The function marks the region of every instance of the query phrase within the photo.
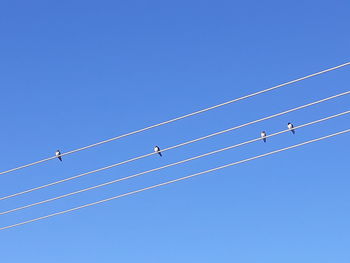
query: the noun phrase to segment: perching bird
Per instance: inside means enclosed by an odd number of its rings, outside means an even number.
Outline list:
[[[261,138],[262,138],[265,143],[266,141],[266,137],[267,135],[265,131],[262,131],[261,134]]]
[[[290,129],[292,133],[295,134],[295,130],[293,124],[289,122],[288,125],[287,124],[289,131]]]
[[[157,152],[161,157],[162,155],[160,149],[158,146],[155,146],[154,148],[154,152]]]
[[[56,157],[61,161],[62,161],[61,154],[59,150],[58,149],[55,153]]]

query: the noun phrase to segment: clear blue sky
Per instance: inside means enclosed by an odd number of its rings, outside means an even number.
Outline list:
[[[4,0],[0,2],[1,142],[1,171],[53,155],[56,149],[67,151],[213,105],[349,61],[349,1],[73,1],[28,1]],[[179,183],[61,216],[0,232],[1,262],[124,262],[174,262],[307,263],[350,262],[349,134],[338,137]],[[191,118],[67,157],[61,162],[55,160],[0,177],[0,196],[6,195],[111,164],[152,151],[155,144],[163,148],[342,92],[349,90],[350,68],[344,68],[279,90],[237,103]],[[349,96],[165,153],[163,158],[155,156],[51,188],[1,202],[1,211],[118,178],[257,137],[263,129],[270,133],[282,130],[289,121],[298,125],[349,109]],[[1,227],[101,199],[270,151],[348,128],[350,116],[296,131],[297,135],[287,134],[272,138],[265,144],[261,142],[111,186],[1,217]]]

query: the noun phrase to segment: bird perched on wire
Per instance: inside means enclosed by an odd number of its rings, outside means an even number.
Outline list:
[[[266,141],[266,137],[267,135],[265,131],[262,131],[261,134],[261,138],[262,138],[265,143]]]
[[[155,146],[154,148],[154,152],[157,152],[161,157],[162,155],[162,154],[160,150],[159,146]]]
[[[56,157],[61,161],[62,161],[61,153],[58,149],[55,153]]]
[[[294,124],[293,126],[293,124],[289,122],[288,125],[287,124],[289,130],[294,134],[295,134]]]

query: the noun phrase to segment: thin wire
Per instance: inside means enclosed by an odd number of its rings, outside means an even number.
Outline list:
[[[158,184],[122,194],[112,197],[98,201],[73,208],[54,213],[44,216],[25,221],[11,225],[0,228],[0,231],[3,230],[15,227],[44,219],[63,214],[81,209],[116,199],[126,196],[132,195],[138,193],[166,185],[181,181],[200,175],[212,172],[229,167],[233,166],[253,160],[264,157],[284,151],[322,140],[329,138],[349,132],[350,132],[350,129],[335,133],[315,139],[291,146],[280,149],[260,155],[249,158],[221,166],[183,177]]]
[[[312,77],[332,71],[346,66],[350,65],[350,62],[348,62],[343,64],[324,70],[315,73],[284,83],[247,95],[213,106],[188,114],[178,117],[153,125],[144,128],[128,133],[121,135],[105,140],[83,147],[60,154],[61,157],[67,155],[74,153],[97,146],[103,144],[132,135],[148,130],[167,124],[186,118],[208,111],[242,100],[264,93],[295,83]],[[41,160],[24,165],[1,172],[0,171],[0,175],[8,173],[28,167],[48,161],[57,158],[57,156],[53,156]]]
[[[350,90],[346,92],[342,93],[329,97],[291,109],[272,115],[253,121],[237,126],[224,130],[205,136],[192,140],[169,147],[162,150],[163,152],[183,146],[196,142],[215,136],[231,131],[251,125],[256,123],[276,117],[295,111],[301,109],[315,105],[338,97],[350,94]],[[64,179],[44,185],[13,194],[5,196],[0,198],[0,201],[3,200],[21,195],[52,186],[75,179],[91,174],[105,170],[128,163],[134,161],[150,156],[158,153],[153,152],[148,154],[143,155],[123,161],[109,166],[104,167],[91,171],[80,174]]]
[[[255,139],[254,139],[241,143],[223,148],[210,152],[180,161],[163,166],[142,172],[111,181],[90,187],[66,194],[52,198],[41,201],[27,205],[2,212],[0,212],[0,215],[2,215],[21,210],[35,206],[53,201],[77,194],[95,189],[129,179],[136,177],[156,171],[166,168],[181,164],[187,162],[204,157],[238,147],[252,143],[262,139],[260,137]],[[331,119],[350,113],[350,110],[314,121],[301,125],[293,128],[298,129],[318,123]],[[275,136],[283,133],[290,132],[290,128],[282,131],[266,136],[266,138]]]

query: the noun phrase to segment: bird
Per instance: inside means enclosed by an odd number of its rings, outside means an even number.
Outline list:
[[[157,152],[161,157],[162,155],[162,154],[160,150],[159,146],[155,146],[154,148],[154,152]]]
[[[266,141],[266,137],[267,135],[265,131],[262,131],[261,134],[261,138],[262,138],[265,143]]]
[[[55,154],[58,159],[62,162],[61,152],[58,150],[56,150]]]
[[[294,124],[293,126],[293,124],[289,122],[287,125],[289,130],[294,134],[295,134]]]

